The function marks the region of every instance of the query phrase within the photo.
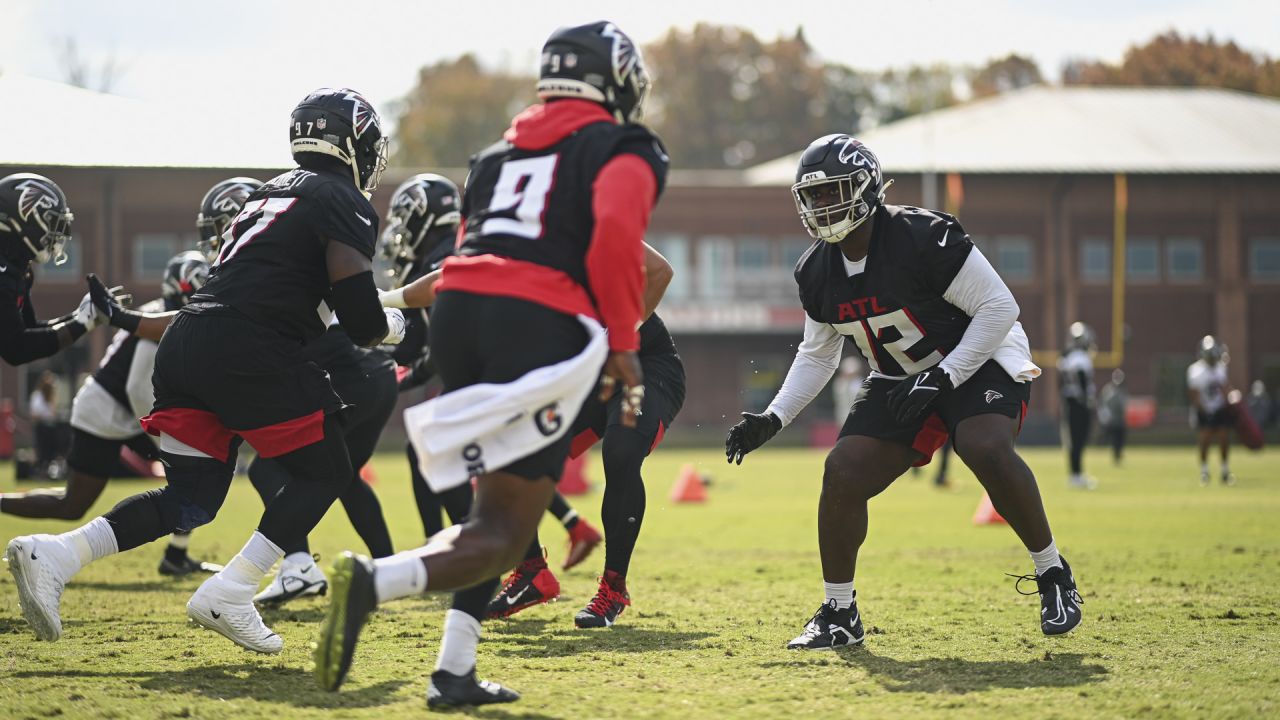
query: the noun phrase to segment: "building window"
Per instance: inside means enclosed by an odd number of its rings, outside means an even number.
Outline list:
[[[994,266],[1006,282],[1013,283],[1023,283],[1031,281],[1034,277],[1034,255],[1031,242],[1028,237],[1019,235],[1015,236],[996,236],[993,241],[994,249]]]
[[[176,253],[180,245],[180,236],[173,233],[148,233],[135,236],[133,246],[133,274],[135,279],[161,281],[168,262]]]
[[[1165,240],[1166,266],[1167,277],[1170,281],[1183,282],[1198,282],[1203,279],[1204,271],[1203,244],[1199,238],[1191,237],[1170,237]]]
[[[676,234],[659,234],[648,238],[647,242],[666,258],[673,271],[673,277],[664,294],[664,299],[679,300],[684,300],[689,297],[692,284],[692,265],[690,259],[689,244],[687,236]]]
[[[1112,275],[1111,258],[1112,244],[1109,240],[1099,237],[1088,237],[1083,240],[1081,247],[1081,259],[1080,276],[1082,281],[1097,283],[1110,281]]]
[[[816,241],[810,236],[787,236],[782,239],[783,266],[788,273],[792,273],[798,264],[801,257]]]
[[[82,255],[82,246],[79,237],[72,236],[63,247],[68,259],[61,265],[55,265],[52,260],[46,263],[38,265],[33,264],[35,276],[43,281],[56,282],[74,282],[83,283],[84,279],[81,270],[84,265]]]
[[[733,295],[734,250],[732,238],[723,236],[709,236],[699,239],[696,252],[697,258],[698,295],[703,298],[727,298]]]
[[[1126,253],[1126,277],[1132,281],[1157,282],[1160,278],[1160,270],[1158,244],[1156,238],[1146,237],[1130,237],[1127,242]]]
[[[1280,281],[1280,237],[1255,237],[1249,241],[1249,275],[1252,280],[1263,282],[1275,282]]]

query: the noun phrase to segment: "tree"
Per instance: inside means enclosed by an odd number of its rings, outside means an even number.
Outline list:
[[[465,167],[471,155],[499,139],[512,115],[535,100],[536,77],[484,70],[473,55],[468,54],[452,61],[443,61],[420,70],[417,84],[403,100],[398,113],[396,163],[409,166]]]
[[[1219,42],[1210,34],[1202,40],[1191,36],[1183,37],[1173,30],[1154,38],[1145,45],[1129,48],[1119,66],[1099,61],[1077,60],[1068,62],[1063,71],[1063,84],[1071,85],[1170,86],[1181,87],[1210,86],[1280,96],[1280,62],[1265,56],[1249,53],[1231,41]]]
[[[836,131],[853,132],[870,100],[868,87],[854,71],[821,63],[800,32],[765,43],[746,30],[699,23],[691,31],[671,30],[660,40],[645,48],[646,61],[654,78],[653,96],[647,120],[665,141],[675,166],[702,168],[742,167],[797,151],[819,135]]]
[[[1005,57],[992,60],[972,73],[969,79],[971,93],[975,99],[1003,93],[1042,83],[1043,79],[1037,64],[1030,58],[1013,53]]]

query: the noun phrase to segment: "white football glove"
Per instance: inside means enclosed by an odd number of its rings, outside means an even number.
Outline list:
[[[396,345],[404,340],[406,329],[406,322],[403,314],[399,309],[391,308],[384,308],[388,329],[388,333],[381,344],[390,345]]]
[[[91,299],[90,295],[86,293],[74,314],[75,321],[80,323],[85,326],[86,331],[91,331],[105,322],[105,318],[100,314]]]

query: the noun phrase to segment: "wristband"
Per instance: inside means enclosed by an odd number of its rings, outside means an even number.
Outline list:
[[[379,299],[382,305],[387,308],[404,309],[409,308],[405,300],[404,287],[392,290],[379,292]]]

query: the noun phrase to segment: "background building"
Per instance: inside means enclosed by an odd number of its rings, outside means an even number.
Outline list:
[[[1241,388],[1257,377],[1280,386],[1280,331],[1267,309],[1280,306],[1280,115],[1280,101],[1229,91],[1201,89],[1070,89],[1039,87],[909,118],[862,134],[894,180],[889,202],[947,208],[956,214],[1014,291],[1046,377],[1036,383],[1025,440],[1055,439],[1057,397],[1053,363],[1067,326],[1077,318],[1093,325],[1100,339],[1099,368],[1122,362],[1134,396],[1154,399],[1160,424],[1171,430],[1186,423],[1184,372],[1203,333],[1216,333],[1231,346],[1231,382]],[[226,108],[196,116],[54,83],[0,75],[0,100],[6,107],[57,108],[58,112],[36,118],[12,113],[0,118],[0,174],[29,170],[49,175],[65,189],[76,217],[68,264],[40,267],[33,301],[41,318],[70,312],[85,291],[83,277],[89,270],[145,299],[155,297],[166,260],[195,242],[194,220],[202,194],[216,181],[240,174],[266,179],[291,165],[282,122]],[[689,371],[689,394],[672,442],[717,443],[741,410],[763,409],[786,374],[804,323],[790,271],[810,242],[799,222],[789,190],[797,157],[786,157],[743,171],[675,172],[652,223],[649,241],[669,258],[677,273],[660,311],[673,331]],[[17,370],[0,366],[0,395],[25,411],[28,376],[50,366],[66,379],[62,400],[68,403],[79,374],[91,370],[111,335],[102,329],[64,355]],[[831,393],[824,393],[783,438],[797,443],[831,434]],[[417,169],[399,168],[389,172],[373,201],[381,210],[398,181]],[[460,182],[466,171],[444,170]],[[1114,283],[1123,258],[1122,287]]]

